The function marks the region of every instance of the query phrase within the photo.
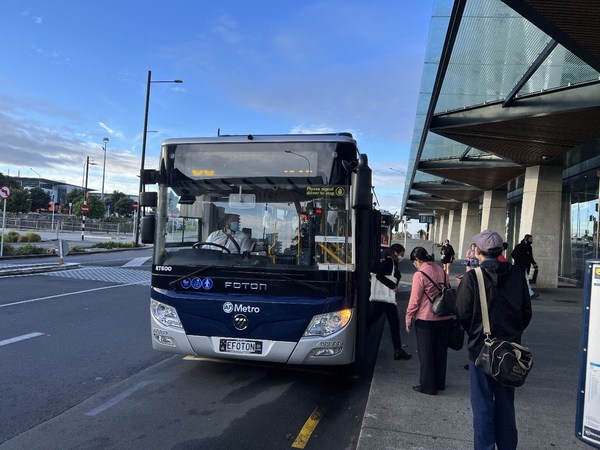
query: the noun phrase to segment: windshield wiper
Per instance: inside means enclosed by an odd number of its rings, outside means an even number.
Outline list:
[[[286,280],[291,281],[308,288],[315,291],[321,295],[324,296],[328,296],[329,292],[328,290],[313,285],[307,282],[295,279],[282,274],[270,274],[273,275],[277,275]]]

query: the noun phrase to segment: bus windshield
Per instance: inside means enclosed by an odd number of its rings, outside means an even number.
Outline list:
[[[334,162],[341,150],[337,142],[312,142],[308,145],[295,142],[257,142],[240,144],[235,142],[212,143],[194,142],[167,145],[163,146],[163,159],[167,175],[159,182],[158,203],[156,214],[155,264],[159,265],[273,267],[309,270],[353,270],[352,210],[350,204],[347,180],[340,178],[338,165]]]

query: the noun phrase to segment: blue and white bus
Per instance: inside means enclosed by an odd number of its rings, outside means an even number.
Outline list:
[[[341,365],[353,363],[360,355],[366,333],[369,289],[369,266],[379,248],[379,219],[372,203],[371,174],[366,155],[360,154],[356,142],[350,133],[331,134],[218,136],[203,138],[166,140],[162,145],[159,170],[144,170],[141,174],[144,185],[157,183],[157,192],[140,193],[140,206],[146,208],[141,230],[142,243],[154,243],[151,290],[151,331],[153,348],[162,351],[216,358],[228,358],[292,364]],[[173,228],[173,219],[182,226]],[[221,232],[221,241],[213,239]]]

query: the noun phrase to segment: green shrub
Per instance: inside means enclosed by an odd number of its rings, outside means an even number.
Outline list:
[[[30,232],[19,236],[18,242],[39,242],[41,241],[41,237],[38,233]]]
[[[20,234],[17,232],[12,230],[8,232],[5,237],[5,242],[18,242],[19,240]]]
[[[17,248],[15,254],[18,255],[26,255],[39,254],[43,254],[47,252],[45,248],[32,244],[26,244]]]
[[[25,234],[28,236],[29,242],[41,242],[41,236],[37,233],[32,232]]]

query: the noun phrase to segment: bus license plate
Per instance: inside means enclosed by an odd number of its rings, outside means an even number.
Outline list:
[[[227,353],[255,354],[262,354],[262,342],[260,341],[241,340],[235,339],[220,339],[220,346],[219,351]]]

